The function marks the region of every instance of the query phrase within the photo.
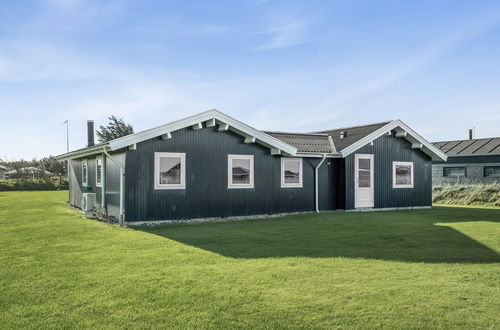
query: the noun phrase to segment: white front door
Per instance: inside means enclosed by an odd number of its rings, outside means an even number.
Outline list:
[[[371,154],[355,154],[355,208],[369,208],[374,207],[374,192],[373,185],[374,181],[373,168],[374,156]]]

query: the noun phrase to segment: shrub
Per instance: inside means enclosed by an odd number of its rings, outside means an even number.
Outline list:
[[[500,184],[491,184],[489,185],[470,185],[466,186],[462,185],[440,186],[433,187],[433,203],[455,205],[471,205],[500,206]]]
[[[30,191],[53,190],[68,190],[68,183],[67,179],[63,178],[61,180],[58,178],[54,178],[46,180],[40,179],[32,179],[28,180],[24,179],[14,179],[0,180],[0,191]]]

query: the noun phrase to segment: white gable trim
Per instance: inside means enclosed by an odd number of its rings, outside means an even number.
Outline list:
[[[232,131],[237,133],[246,138],[251,137],[255,138],[256,143],[259,143],[267,147],[279,149],[287,154],[294,156],[298,153],[296,148],[239,121],[216,110],[211,110],[183,119],[164,125],[120,138],[108,142],[108,145],[112,151],[127,147],[149,139],[155,138],[172,132],[204,122],[209,120],[211,124],[218,123]]]
[[[420,150],[431,157],[432,160],[446,161],[447,157],[442,151],[426,140],[399,119],[398,119],[391,122],[346,148],[341,153],[343,158],[353,153],[362,147],[368,144],[377,138],[384,135],[393,130],[397,130],[397,135],[396,135],[409,141],[410,143],[422,145]]]

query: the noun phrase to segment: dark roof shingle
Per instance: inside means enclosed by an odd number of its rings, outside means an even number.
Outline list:
[[[322,153],[336,153],[335,149],[330,143],[329,138],[327,134],[310,134],[300,133],[278,132],[271,132],[267,131],[263,132],[270,135],[298,149],[299,152],[303,152]]]
[[[330,135],[332,138],[337,151],[341,151],[381,128],[386,125],[392,121],[387,121],[378,123],[363,125],[348,127],[327,130],[316,132]],[[343,138],[341,138],[341,132],[344,132],[345,134]]]
[[[434,145],[451,157],[464,156],[496,155],[500,155],[500,137],[496,137],[494,138],[470,139],[465,140],[445,141],[433,142]]]

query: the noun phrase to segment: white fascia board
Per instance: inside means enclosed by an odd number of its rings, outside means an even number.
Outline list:
[[[326,157],[327,158],[343,158],[341,154],[337,154],[325,153],[327,154],[321,153],[310,153],[304,152],[300,153],[300,152],[296,154],[295,157],[308,158],[323,158],[324,154]]]
[[[261,131],[247,125],[239,121],[216,110],[210,110],[205,112],[154,128],[113,140],[109,142],[110,150],[114,151],[149,139],[155,138],[164,134],[185,128],[206,121],[214,119],[218,121],[229,125],[229,129],[238,133],[245,133],[245,136],[251,136],[255,137],[257,143],[263,142],[262,144],[271,146],[279,149],[291,155],[295,155],[297,153],[297,149],[292,146],[281,141]]]
[[[106,145],[102,145],[100,146],[79,151],[75,151],[64,154],[57,156],[56,157],[57,160],[61,161],[65,161],[74,159],[88,156],[102,153],[104,148],[109,151],[109,147]]]
[[[422,151],[431,157],[432,160],[439,160],[446,161],[448,156],[439,149],[425,139],[404,123],[398,119],[391,122],[365,137],[357,142],[341,151],[342,157],[345,157],[353,153],[357,150],[379,137],[394,129],[399,128],[408,133],[403,137],[412,143],[418,142],[422,144],[423,146],[421,150]]]

